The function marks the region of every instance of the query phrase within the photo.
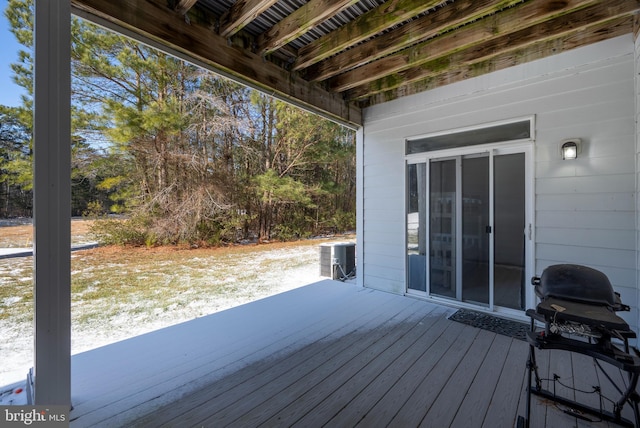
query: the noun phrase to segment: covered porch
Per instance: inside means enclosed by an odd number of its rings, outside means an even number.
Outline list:
[[[71,427],[154,426],[410,426],[515,427],[518,415],[525,415],[527,342],[448,320],[456,309],[337,281],[324,280],[272,297],[73,356]],[[618,396],[606,379],[598,376],[591,359],[561,351],[539,351],[538,360],[542,377],[560,376],[562,384],[586,391],[599,384],[606,396]],[[553,404],[533,398],[531,426],[592,426],[589,422],[569,416]],[[598,400],[593,394],[576,397],[561,386],[556,392],[572,399]]]
[[[527,343],[449,321],[446,317],[454,310],[413,299],[362,287],[383,288],[400,294],[405,291],[403,260],[396,248],[404,250],[400,210],[384,217],[389,202],[370,198],[363,183],[394,182],[377,195],[400,197],[398,169],[405,166],[394,151],[364,154],[366,133],[368,147],[402,147],[401,143],[371,137],[382,128],[375,116],[402,117],[390,101],[464,79],[616,37],[632,35],[636,53],[638,1],[628,0],[611,7],[604,1],[536,2],[407,1],[399,3],[415,5],[411,14],[389,13],[396,2],[339,1],[329,10],[324,1],[294,2],[299,14],[275,17],[282,25],[270,26],[275,33],[289,27],[282,41],[267,41],[259,33],[239,36],[235,43],[231,36],[277,1],[234,2],[223,11],[213,10],[222,3],[202,0],[109,2],[104,0],[36,1],[35,140],[36,243],[35,330],[36,404],[73,404],[72,426],[172,425],[177,426],[333,425],[450,426],[513,426],[524,408]],[[69,178],[70,124],[69,15],[80,16],[311,110],[357,130],[359,286],[322,282],[296,291],[88,352],[70,358]],[[561,352],[545,352],[538,358],[542,373],[559,375],[565,385],[610,388],[606,380],[599,379],[591,361]],[[295,46],[302,57],[279,47],[313,29],[326,17],[347,11],[346,23],[355,22],[359,37],[347,37],[334,23],[311,38],[317,47],[329,46],[322,37],[329,33],[340,46],[320,57],[309,43]],[[563,413],[551,404],[535,401],[532,426],[571,426],[588,423]],[[324,63],[333,77],[306,72],[307,80],[299,75],[307,55],[322,61],[343,50],[353,71],[346,76],[333,76],[346,67]],[[381,66],[370,53],[405,32],[435,40],[409,39],[409,45],[392,44]],[[580,198],[571,212],[588,211],[608,203],[608,199]],[[634,276],[628,289],[637,304],[637,269],[614,265],[615,273]],[[537,255],[540,265],[565,256],[554,246],[542,241],[547,259]],[[375,47],[359,61],[350,46],[371,39]],[[637,241],[619,251],[617,242],[607,254],[637,255]],[[401,25],[408,27],[393,35],[385,30]],[[370,32],[369,19],[385,23]],[[591,247],[585,246],[582,259],[591,260]],[[295,21],[299,15],[314,16],[314,21]],[[345,8],[356,3],[365,10],[353,11]],[[469,46],[448,40],[474,40]],[[284,54],[266,58],[269,52],[284,50]],[[440,56],[429,56],[432,42]],[[380,75],[368,75],[372,68],[384,70]],[[308,13],[312,6],[327,14]],[[503,33],[494,31],[498,24],[506,26]],[[625,211],[637,218],[637,207]],[[491,21],[487,38],[484,18]],[[462,64],[461,68],[442,67],[447,64]],[[426,62],[433,70],[421,70]]]

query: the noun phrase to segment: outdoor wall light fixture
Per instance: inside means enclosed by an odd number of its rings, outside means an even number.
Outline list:
[[[571,139],[567,140],[564,140],[561,145],[562,160],[576,159],[579,149],[580,139]]]

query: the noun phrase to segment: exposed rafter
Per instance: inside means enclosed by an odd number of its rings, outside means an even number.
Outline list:
[[[507,48],[528,43],[532,40],[543,40],[551,36],[568,32],[590,23],[596,23],[626,14],[638,7],[636,0],[619,0],[612,4],[595,4],[587,8],[583,8],[585,2],[556,2],[557,8],[541,8],[539,2],[527,2],[485,20],[481,20],[454,32],[450,32],[351,71],[331,79],[329,86],[333,91],[342,92],[388,76],[388,80],[394,80],[401,71],[414,70],[424,64],[439,58],[444,58],[463,49],[475,49],[474,57],[482,59],[485,54],[495,52],[493,46],[497,39],[503,40]],[[448,66],[449,62],[444,59],[438,67]],[[483,50],[481,46],[491,46]],[[526,28],[530,31],[520,32]]]
[[[341,121],[357,124],[361,123],[361,114],[360,109],[343,101],[341,95],[329,93],[319,86],[292,75],[277,65],[263,60],[260,56],[229,45],[226,39],[215,34],[205,27],[175,19],[175,13],[162,2],[154,0],[121,0],[116,3],[109,0],[72,0],[72,5],[90,19],[93,15],[127,30],[191,57],[247,84],[314,110],[321,110]]]
[[[89,17],[98,16],[118,27],[152,40],[158,45],[242,82],[345,123],[356,125],[362,121],[360,106],[366,106],[539,58],[622,34],[639,32],[640,0],[255,0],[71,0],[76,10],[84,10]],[[627,22],[636,22],[635,27],[627,28]]]
[[[328,19],[352,5],[360,0],[312,0],[281,21],[259,37],[258,41],[259,51],[264,54],[272,52],[304,34],[317,25]]]
[[[220,18],[220,29],[219,34],[223,37],[229,37],[235,34],[259,15],[275,4],[278,0],[239,0]]]
[[[198,0],[179,0],[174,8],[177,12],[183,15],[184,15],[194,6],[197,1]]]
[[[505,2],[504,0],[458,0],[455,9],[442,8],[433,13],[425,15],[379,37],[363,43],[312,66],[305,70],[305,76],[308,80],[315,81],[325,80],[336,75],[371,62],[438,35],[470,23],[508,7],[523,1],[521,0],[513,0]]]
[[[491,72],[505,69],[520,64],[542,58],[589,44],[628,34],[633,26],[633,17],[625,16],[569,32],[559,36],[547,38],[519,48],[505,50],[480,61],[464,62],[464,53],[461,53],[460,58],[453,56],[450,61],[462,60],[447,68],[443,68],[394,88],[377,94],[367,96],[367,105],[373,105],[436,88],[442,86],[482,75]]]
[[[293,69],[299,70],[320,61],[381,32],[414,17],[431,9],[436,5],[442,3],[442,0],[394,0],[386,3],[360,16],[343,27],[311,43],[300,50],[299,57]]]

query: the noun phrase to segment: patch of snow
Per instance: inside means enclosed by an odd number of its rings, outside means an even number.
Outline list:
[[[72,324],[72,353],[75,354],[207,315],[310,284],[322,279],[319,275],[319,258],[318,247],[306,245],[265,251],[257,251],[231,275],[227,266],[222,278],[216,278],[216,273],[222,271],[220,266],[203,265],[209,260],[202,257],[203,271],[209,272],[205,284],[222,284],[226,290],[224,294],[219,294],[219,287],[211,287],[212,293],[203,295],[191,287],[193,280],[187,276],[183,280],[186,287],[175,292],[170,298],[159,297],[158,302],[138,294],[132,301],[120,302],[115,299],[104,299],[97,302],[78,299],[82,294],[96,290],[95,284],[74,296],[72,315],[74,320],[81,320]],[[0,344],[0,353],[2,360],[0,367],[0,386],[24,380],[33,363],[33,332],[32,319],[28,316],[23,320],[0,319],[0,329],[3,333],[3,340]],[[4,305],[16,303],[22,298],[12,297],[5,299]],[[119,265],[99,262],[119,269]],[[172,286],[169,277],[166,281],[167,288]],[[161,290],[156,290],[153,294],[161,294]],[[235,263],[234,259],[229,259],[229,263]]]
[[[21,299],[21,297],[17,296],[12,296],[14,297],[10,297],[3,299],[3,305],[5,306],[9,306],[20,301]]]

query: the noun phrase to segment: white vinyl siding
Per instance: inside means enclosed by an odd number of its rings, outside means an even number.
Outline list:
[[[557,263],[584,264],[604,272],[634,311],[621,315],[637,330],[638,287],[636,266],[638,239],[636,235],[636,144],[634,68],[634,44],[632,36],[628,35],[537,61],[368,108],[365,113],[363,167],[363,265],[365,286],[400,293],[405,292],[405,139],[450,130],[522,117],[535,116],[535,272],[539,275],[546,266]],[[563,161],[560,154],[560,142],[568,138],[581,138],[582,144],[578,159]]]

